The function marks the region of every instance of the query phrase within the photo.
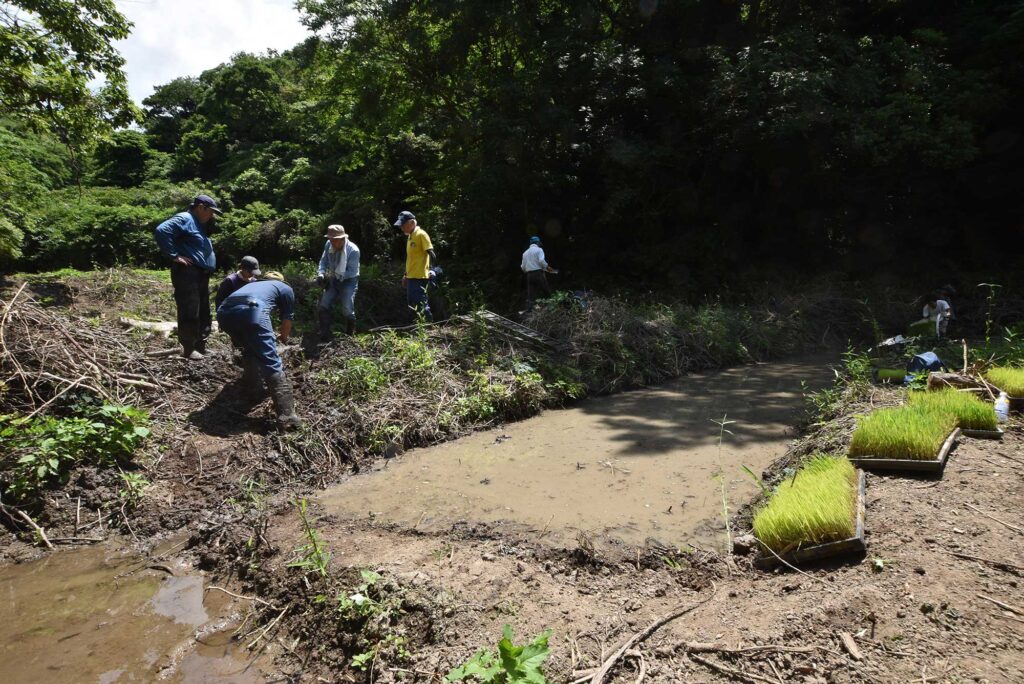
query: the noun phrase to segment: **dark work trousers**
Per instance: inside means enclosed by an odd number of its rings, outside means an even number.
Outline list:
[[[178,336],[186,356],[194,351],[205,352],[206,339],[210,336],[212,322],[210,306],[209,285],[210,273],[198,266],[175,263],[171,267],[171,277],[177,311]]]
[[[419,279],[407,278],[407,302],[409,307],[412,308],[417,315],[422,315],[427,322],[432,322],[433,318],[427,294],[429,283],[429,279]]]
[[[532,310],[535,299],[549,297],[551,293],[546,277],[545,271],[539,269],[526,272],[527,300],[527,311]]]

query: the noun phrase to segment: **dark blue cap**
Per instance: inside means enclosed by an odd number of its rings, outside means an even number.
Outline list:
[[[542,239],[538,236],[533,236],[529,239],[530,244],[540,244]]]
[[[215,214],[221,215],[223,213],[219,208],[217,202],[211,197],[205,194],[201,194],[196,196],[193,202],[193,206],[200,204],[204,205],[213,210]]]
[[[393,225],[394,227],[399,228],[407,222],[411,220],[415,220],[415,217],[413,213],[408,211],[402,211]]]

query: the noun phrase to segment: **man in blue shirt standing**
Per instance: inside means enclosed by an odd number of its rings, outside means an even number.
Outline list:
[[[214,199],[202,194],[196,197],[188,211],[182,212],[162,223],[154,230],[154,237],[162,252],[171,262],[171,277],[177,311],[177,333],[183,348],[183,356],[194,360],[203,358],[212,323],[209,298],[209,280],[216,267],[216,257],[206,229],[210,224],[214,216],[222,213]]]
[[[353,335],[355,331],[355,323],[354,302],[358,286],[360,259],[360,249],[349,238],[343,226],[335,224],[328,227],[326,237],[328,241],[325,245],[315,282],[325,288],[318,305],[319,327],[319,338],[321,343],[329,342],[332,337],[332,306],[336,300],[340,300],[347,335]]]
[[[285,373],[282,360],[277,349],[278,336],[274,332],[271,314],[276,310],[281,318],[279,339],[283,343],[287,342],[291,332],[295,306],[294,290],[284,282],[284,278],[279,272],[267,272],[266,279],[244,285],[226,298],[217,309],[217,319],[221,327],[243,351],[243,383],[249,391],[257,388],[261,376],[270,392],[280,429],[285,430],[301,427],[302,422],[295,412],[293,388]]]

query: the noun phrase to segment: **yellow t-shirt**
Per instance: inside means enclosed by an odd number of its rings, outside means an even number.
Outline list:
[[[428,234],[418,226],[407,237],[407,246],[406,277],[414,279],[428,279],[429,256],[426,251],[433,249],[432,243]]]

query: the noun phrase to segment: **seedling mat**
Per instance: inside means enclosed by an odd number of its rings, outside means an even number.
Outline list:
[[[866,478],[864,470],[857,470],[857,488],[858,492],[856,508],[855,535],[847,539],[810,546],[785,553],[778,556],[784,561],[792,565],[837,556],[864,552],[866,548],[864,533],[865,509],[865,488]],[[767,570],[774,568],[780,563],[778,558],[763,550],[762,555],[755,563],[759,568]]]
[[[944,468],[947,458],[957,438],[962,431],[958,428],[953,430],[943,443],[935,459],[924,460],[912,459],[887,459],[870,457],[850,458],[850,460],[855,466],[869,470],[884,470],[907,471],[930,473],[941,473]]]

